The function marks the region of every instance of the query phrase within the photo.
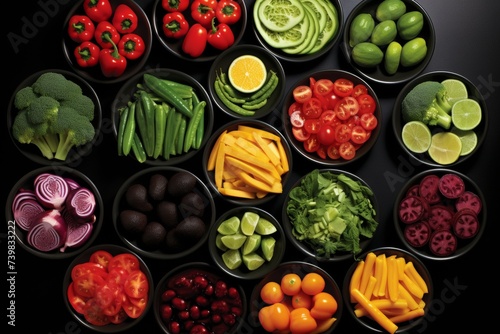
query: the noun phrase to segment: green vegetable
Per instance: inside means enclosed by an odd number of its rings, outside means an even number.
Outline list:
[[[95,104],[91,98],[87,96],[82,94],[70,93],[67,98],[60,101],[60,105],[63,106],[70,107],[76,110],[80,114],[86,117],[91,121],[94,119]]]
[[[162,80],[150,74],[145,73],[143,77],[146,84],[152,91],[169,103],[178,111],[190,118],[193,116],[192,111],[186,103],[182,98],[175,94],[171,87]]]
[[[12,130],[13,137],[20,143],[25,144],[33,144],[37,146],[44,157],[48,159],[53,159],[54,156],[51,148],[48,144],[44,137],[47,132],[48,127],[47,123],[33,124],[28,121],[27,112],[26,110],[20,110],[13,121]]]
[[[349,36],[349,45],[352,47],[362,42],[367,42],[369,39],[375,26],[375,21],[371,14],[367,13],[360,13],[352,20],[349,29],[350,29]]]
[[[193,143],[196,131],[205,111],[206,101],[200,101],[195,107],[193,117],[189,121],[187,126],[186,133],[184,140],[184,145],[183,149],[184,153],[188,152],[191,148]]]
[[[186,134],[187,125],[187,121],[186,117],[181,117],[179,128],[177,135],[175,139],[175,149],[175,153],[182,153],[185,138]]]
[[[370,41],[378,46],[384,46],[388,44],[394,40],[397,35],[397,29],[395,21],[391,20],[386,20],[376,24],[371,35]]]
[[[82,88],[76,83],[72,81],[67,79],[62,74],[54,72],[47,72],[40,75],[37,79],[31,86],[36,94],[41,95],[48,96],[52,97],[57,100],[71,99],[71,94],[82,94]]]
[[[159,157],[163,150],[164,141],[166,129],[166,125],[168,109],[168,105],[159,103],[155,105],[154,118],[155,134],[154,143],[153,158],[156,159]]]
[[[384,55],[383,51],[376,45],[370,42],[362,42],[355,45],[352,50],[351,56],[354,62],[359,65],[363,67],[372,67],[376,66],[382,62]]]
[[[424,59],[427,54],[427,47],[425,39],[417,37],[405,43],[402,48],[401,55],[401,65],[407,67],[416,65]]]
[[[177,118],[180,124],[180,119],[177,115],[179,114],[175,108],[171,108],[167,115],[167,121],[165,139],[163,147],[163,157],[167,160],[169,159],[172,148],[173,147],[177,129],[176,128]]]
[[[14,100],[14,106],[19,110],[21,110],[27,108],[34,99],[38,98],[39,95],[34,92],[31,86],[27,86],[22,88],[16,93]]]
[[[145,150],[142,142],[137,133],[134,133],[133,138],[132,145],[131,143],[131,148],[137,161],[141,163],[145,162],[147,158]]]
[[[400,43],[396,41],[392,41],[387,47],[384,56],[384,67],[387,72],[387,73],[391,75],[396,73],[398,68],[399,68],[401,55],[402,47]]]
[[[145,148],[148,156],[153,156],[155,147],[155,104],[148,93],[142,89],[140,92],[140,101],[145,118],[147,136],[148,138],[146,142],[144,142],[148,144]]]
[[[316,169],[305,176],[299,185],[292,189],[289,194],[289,199],[286,209],[292,228],[292,233],[294,237],[310,246],[318,257],[330,257],[338,252],[349,252],[355,255],[361,251],[360,242],[362,238],[371,238],[378,225],[375,209],[371,200],[373,193],[370,189],[359,182],[341,173],[337,174],[327,171],[320,171]]]
[[[250,110],[247,110],[236,104],[230,101],[225,95],[223,91],[224,90],[222,81],[218,78],[216,78],[216,80],[214,84],[215,91],[220,100],[231,110],[238,114],[242,115],[243,116],[251,116],[255,114],[255,112]]]
[[[272,93],[276,88],[279,82],[279,79],[275,71],[270,70],[268,74],[268,78],[267,81],[261,89],[260,89],[251,96],[248,98],[248,102],[246,103],[250,103],[253,104],[261,102],[263,99],[267,99]]]
[[[384,0],[377,6],[375,15],[377,20],[379,21],[392,20],[396,20],[402,16],[406,11],[406,7],[405,3],[401,0]]]
[[[440,82],[432,81],[425,81],[412,88],[402,101],[402,117],[405,123],[411,121],[420,121],[431,126],[438,125],[445,129],[449,129],[451,125],[452,121],[450,114],[451,110],[451,105],[449,102],[447,93],[445,87]]]
[[[402,15],[397,21],[397,25],[398,33],[401,38],[405,40],[410,40],[418,36],[423,28],[424,22],[423,14],[418,11],[411,11]]]
[[[146,115],[144,111],[143,106],[140,100],[139,99],[136,103],[135,108],[135,116],[136,126],[139,131],[139,135],[145,149],[149,156],[148,152],[150,152],[151,147],[150,147],[148,131],[148,127],[146,121]]]
[[[125,130],[127,123],[130,108],[128,107],[130,106],[126,106],[119,109],[119,124],[117,132],[117,147],[118,155],[121,156],[123,155],[123,141]]]
[[[271,30],[277,32],[283,32],[289,30],[301,22],[306,15],[305,10],[300,0],[262,0],[258,7],[257,14],[262,25]]]
[[[136,103],[134,102],[128,103],[129,113],[126,121],[125,128],[123,135],[123,140],[122,149],[123,155],[127,156],[129,154],[133,144],[136,126],[135,115]]]

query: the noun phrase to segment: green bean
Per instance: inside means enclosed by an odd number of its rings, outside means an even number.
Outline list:
[[[201,101],[194,107],[194,114],[192,118],[188,122],[185,136],[184,141],[184,145],[183,149],[184,153],[188,152],[191,148],[193,143],[195,134],[199,123],[205,111],[206,101]]]
[[[155,147],[155,107],[156,103],[154,103],[147,92],[141,89],[140,94],[140,100],[142,107],[144,113],[145,119],[147,138],[145,149],[148,156],[153,156]]]
[[[146,157],[146,153],[144,149],[143,144],[137,133],[134,133],[134,136],[133,141],[131,147],[134,154],[137,160],[141,163],[145,162],[147,158]]]
[[[125,156],[129,155],[134,139],[135,130],[136,128],[135,111],[135,107],[136,103],[135,102],[131,102],[128,106],[129,108],[129,112],[123,136],[122,151]]]
[[[140,139],[141,139],[144,147],[145,147],[147,153],[147,149],[149,145],[148,140],[148,129],[146,123],[146,116],[143,109],[142,104],[139,100],[136,100],[135,107],[135,116],[138,130],[139,130]]]
[[[256,110],[261,108],[267,104],[267,99],[265,99],[255,104],[243,104],[241,107],[248,110]]]
[[[195,138],[193,143],[193,147],[194,149],[198,149],[201,147],[201,143],[203,139],[205,131],[205,113],[203,113],[195,133]]]
[[[275,77],[272,81],[272,85],[266,90],[264,94],[257,98],[246,103],[248,105],[262,104],[261,103],[261,102],[268,99],[272,94],[276,88],[278,84],[278,77]]]
[[[275,71],[270,70],[268,76],[269,77],[265,84],[256,92],[251,96],[250,96],[248,100],[254,100],[265,94],[272,86],[273,84],[273,80],[279,79],[278,78]]]
[[[222,92],[228,100],[236,104],[242,104],[246,102],[246,99],[235,97],[237,96],[233,95],[230,93],[233,89],[230,85],[226,84],[223,84],[222,89],[223,87]]]
[[[170,109],[167,116],[167,121],[165,138],[163,148],[163,155],[164,159],[168,160],[170,156],[170,153],[174,138],[175,132],[175,118],[177,113],[178,113],[175,108],[170,108]]]
[[[167,110],[164,109],[164,104],[155,104],[155,117],[154,121],[155,127],[155,134],[154,147],[153,158],[157,159],[160,155],[163,149],[165,133],[166,129],[167,114]]]
[[[184,145],[184,141],[187,125],[187,121],[186,117],[182,117],[180,123],[178,133],[175,139],[176,141],[175,149],[175,153],[178,154],[182,153],[183,145]]]
[[[117,144],[118,154],[119,156],[123,155],[123,141],[125,130],[127,124],[127,120],[129,112],[129,108],[130,107],[126,106],[124,107],[119,109],[119,124],[117,132]]]
[[[251,116],[255,114],[255,112],[250,110],[245,109],[238,105],[228,100],[223,93],[222,81],[216,80],[215,83],[215,90],[217,95],[226,106],[232,111],[243,116]]]

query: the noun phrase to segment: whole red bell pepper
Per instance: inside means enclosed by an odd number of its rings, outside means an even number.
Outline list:
[[[118,32],[118,33],[122,34],[131,33],[135,31],[138,25],[138,18],[136,13],[132,9],[132,8],[125,4],[119,4],[116,8],[114,12],[113,17],[111,22]]]
[[[83,4],[83,8],[87,16],[97,23],[103,21],[110,19],[112,15],[112,7],[109,0],[84,0]]]
[[[120,35],[116,29],[111,22],[107,21],[102,21],[97,24],[95,32],[94,37],[98,45],[103,49],[107,48],[109,49],[114,47],[111,41],[116,45],[120,39]]]
[[[212,20],[215,16],[215,12],[217,5],[217,0],[195,0],[191,5],[191,15],[194,20],[202,25],[208,29],[210,29]]]
[[[202,54],[206,47],[207,41],[207,29],[199,23],[194,23],[189,29],[184,39],[182,44],[182,48],[183,52],[189,55],[194,58],[198,57]]]
[[[76,61],[79,66],[84,68],[87,67],[91,67],[95,66],[99,63],[99,59],[100,47],[94,43],[90,41],[84,41],[74,49],[74,54]]]
[[[99,56],[99,62],[102,74],[106,77],[110,78],[113,77],[119,77],[124,73],[127,66],[127,58],[121,55],[118,50],[117,46],[111,39],[107,34],[103,38],[108,40],[108,42],[112,44],[112,49],[101,49]]]
[[[162,8],[169,12],[182,12],[188,8],[189,6],[189,0],[162,0]]]
[[[122,36],[118,44],[118,50],[120,54],[130,60],[134,60],[140,58],[144,54],[145,50],[145,44],[143,38],[139,35],[134,33],[130,33]]]
[[[224,23],[230,25],[234,24],[240,20],[241,16],[241,7],[237,1],[231,0],[220,0],[217,5],[215,12],[215,15],[219,23]]]
[[[162,21],[162,25],[163,31],[165,36],[169,38],[174,38],[178,39],[186,35],[190,27],[189,23],[181,12],[170,12],[165,14]]]
[[[230,46],[234,44],[234,35],[229,25],[224,23],[221,23],[215,26],[215,17],[212,21],[212,28],[208,31],[207,42],[216,49],[223,50],[227,49]]]
[[[94,38],[95,26],[92,20],[88,16],[84,15],[73,15],[68,22],[68,33],[70,38],[75,42],[80,43],[84,41],[88,41]]]

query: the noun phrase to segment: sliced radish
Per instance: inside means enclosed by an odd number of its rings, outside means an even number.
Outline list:
[[[455,213],[453,221],[453,230],[457,237],[463,239],[468,239],[474,237],[478,233],[480,224],[478,218],[476,214],[473,210],[469,209],[463,209]]]
[[[427,215],[428,204],[426,202],[422,197],[416,196],[407,196],[400,202],[398,210],[401,221],[406,224],[410,224],[418,221],[423,218]]]
[[[482,202],[479,196],[473,192],[467,190],[459,197],[457,199],[455,203],[455,207],[457,211],[468,208],[469,209],[473,210],[476,214],[477,215],[481,212],[482,206]]]
[[[429,225],[424,219],[415,223],[410,224],[405,226],[404,237],[407,242],[414,247],[421,247],[425,246],[428,242],[430,238],[431,234],[431,229]]]
[[[432,253],[438,256],[442,257],[452,255],[456,251],[457,245],[457,237],[451,231],[447,230],[435,230],[431,235],[429,242],[429,247]]]
[[[428,221],[429,225],[433,230],[437,230],[441,229],[450,230],[453,222],[453,218],[455,213],[453,210],[446,206],[441,204],[436,204],[431,206],[429,212]]]
[[[426,176],[420,181],[419,186],[419,195],[423,198],[430,204],[435,204],[441,201],[441,196],[439,190],[439,185],[440,177],[434,174],[431,174]]]
[[[441,176],[439,183],[439,190],[441,194],[447,198],[451,198],[452,199],[457,198],[464,193],[465,189],[465,185],[463,179],[459,175],[451,173],[446,174]]]

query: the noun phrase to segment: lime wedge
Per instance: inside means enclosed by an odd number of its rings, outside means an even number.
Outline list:
[[[221,240],[222,244],[228,248],[233,250],[237,250],[241,247],[242,247],[245,242],[247,238],[248,237],[240,233],[234,233],[236,234],[228,235],[222,235]]]
[[[223,236],[223,234],[217,234],[215,239],[216,247],[221,250],[224,251],[228,250],[228,249],[223,243],[221,239]]]
[[[462,143],[459,137],[455,134],[451,132],[439,132],[432,136],[431,144],[429,148],[428,152],[430,156],[435,162],[440,164],[445,165],[453,163],[458,160],[462,150]]]
[[[445,87],[449,99],[449,103],[452,105],[461,100],[464,99],[468,98],[468,93],[467,89],[465,85],[461,80],[455,79],[447,79],[441,82]]]
[[[402,139],[404,144],[410,152],[419,153],[423,153],[427,151],[431,143],[431,132],[426,124],[422,122],[418,121],[410,121],[403,126],[402,133]]]
[[[247,254],[242,256],[243,263],[244,263],[246,267],[250,270],[254,270],[259,268],[266,261],[261,256],[254,252],[253,253]]]
[[[454,126],[461,130],[471,130],[475,128],[481,121],[482,116],[482,112],[480,104],[475,100],[467,98],[459,101],[454,104],[451,111],[452,122]]]
[[[270,261],[272,258],[274,254],[274,252],[276,241],[273,236],[266,236],[262,238],[261,243],[261,247],[262,253],[266,261]]]
[[[460,156],[464,156],[469,154],[476,148],[478,139],[477,140],[477,135],[474,130],[461,130],[455,127],[452,127],[450,131],[456,134],[460,139],[462,143],[462,149],[460,155]]]
[[[269,235],[277,231],[277,228],[268,220],[262,217],[261,216],[255,228],[255,232],[261,235]]]
[[[255,251],[260,247],[261,240],[262,236],[258,234],[254,234],[249,236],[248,236],[242,248],[242,254],[245,255],[249,254]]]
[[[234,216],[227,219],[220,224],[217,230],[220,234],[227,235],[235,234],[239,230],[240,226],[240,219],[236,216]]]
[[[253,235],[258,222],[260,217],[257,213],[248,211],[243,214],[243,215],[241,219],[241,223],[240,227],[243,234],[248,236]]]
[[[240,253],[239,250],[230,250],[232,249],[225,251],[221,256],[224,263],[230,270],[235,269],[239,267],[242,263],[242,258]]]

